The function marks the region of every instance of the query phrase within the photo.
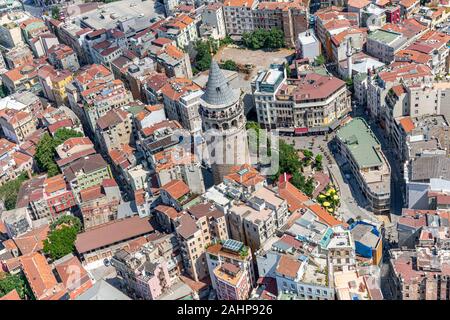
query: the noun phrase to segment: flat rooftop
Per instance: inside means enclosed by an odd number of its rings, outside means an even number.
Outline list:
[[[337,137],[349,150],[357,163],[359,168],[361,169],[380,166],[384,163],[380,155],[380,151],[374,149],[380,147],[380,143],[371,130],[366,121],[360,118],[355,118],[337,131]]]
[[[100,5],[97,9],[84,13],[80,13],[76,18],[80,19],[80,23],[94,29],[107,29],[114,28],[122,21],[132,19],[136,20],[130,25],[138,32],[148,27],[156,21],[152,19],[163,18],[164,6],[152,0],[140,1],[142,0],[122,0]],[[126,33],[127,33],[127,30],[121,30]]]
[[[397,33],[380,29],[373,32],[368,35],[368,38],[373,40],[387,44],[389,44],[401,37],[401,35]]]

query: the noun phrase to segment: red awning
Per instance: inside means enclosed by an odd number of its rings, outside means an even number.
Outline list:
[[[308,132],[308,128],[304,127],[300,128],[295,128],[294,131],[295,134],[303,134]]]

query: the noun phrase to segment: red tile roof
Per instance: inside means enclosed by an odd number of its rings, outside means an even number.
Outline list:
[[[347,224],[343,222],[338,220],[328,213],[321,205],[317,204],[309,205],[309,209],[315,213],[319,218],[321,221],[325,223],[331,227],[335,226],[340,225],[346,226]]]
[[[16,290],[17,289],[14,289],[2,297],[1,296],[0,300],[21,300],[21,299],[19,295]]]
[[[55,277],[52,272],[52,269],[47,262],[45,257],[39,253],[34,253],[29,255],[21,257],[22,269],[33,292],[35,297],[37,300],[46,299],[50,298],[57,293],[63,290],[62,285],[58,283]]]
[[[47,237],[49,231],[49,227],[50,226],[46,225],[35,229],[24,234],[19,237],[13,239],[16,245],[19,249],[23,256],[24,255],[43,250],[43,242]]]
[[[305,208],[304,202],[309,200],[309,197],[307,196],[288,181],[283,181],[285,182],[280,183],[278,187],[280,197],[286,200],[288,204],[288,208],[290,212],[294,212],[302,208]]]
[[[282,255],[280,258],[276,271],[282,275],[289,278],[294,279],[298,278],[297,277],[298,272],[301,266],[301,264],[299,261],[292,258],[286,255]]]
[[[172,198],[176,200],[189,193],[190,191],[189,187],[181,180],[173,180],[168,183],[162,186],[160,190],[165,190]]]
[[[406,133],[408,133],[412,131],[415,127],[414,123],[411,119],[410,117],[405,117],[400,120],[400,124],[403,128]]]
[[[75,246],[77,250],[80,254],[103,247],[109,246],[115,243],[123,242],[139,236],[145,235],[153,232],[154,230],[149,221],[148,218],[140,218],[139,215],[124,219],[113,221],[109,223],[101,225],[84,232],[77,235]]]

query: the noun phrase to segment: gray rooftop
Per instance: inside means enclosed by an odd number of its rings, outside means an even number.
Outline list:
[[[75,299],[77,300],[131,300],[130,298],[110,284],[103,279],[96,282],[92,287],[82,294]]]
[[[239,96],[238,92],[231,87],[227,79],[224,75],[216,61],[212,60],[208,81],[206,86],[204,95],[202,96],[202,100],[208,104],[214,106],[232,105],[238,100]]]
[[[410,181],[427,181],[432,178],[441,178],[445,179],[450,180],[450,159],[445,155],[436,155],[434,156],[422,156],[417,158],[411,162],[410,169],[411,174]]]
[[[357,224],[351,231],[353,237],[355,241],[357,241],[369,247],[374,248],[376,247],[379,240],[379,237],[372,233],[373,226],[368,225],[364,224]]]

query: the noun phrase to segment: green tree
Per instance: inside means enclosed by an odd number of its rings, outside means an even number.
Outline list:
[[[43,249],[44,253],[48,254],[54,260],[58,259],[68,254],[73,252],[75,248],[74,244],[76,239],[77,234],[77,230],[75,226],[61,225],[49,233],[48,238],[44,240],[44,245]]]
[[[299,171],[302,167],[301,162],[295,149],[292,145],[286,143],[285,141],[281,140],[279,144],[279,170],[275,178],[278,178],[280,174],[287,173],[293,174]]]
[[[10,292],[15,289],[19,295],[22,299],[27,298],[31,299],[34,298],[29,287],[25,277],[22,273],[16,274],[15,275],[4,273],[0,273],[0,297],[4,296]]]
[[[313,152],[309,150],[305,149],[303,151],[302,149],[303,156],[304,154],[303,164],[307,166],[308,165],[310,164],[313,157]]]
[[[221,68],[227,70],[233,71],[237,71],[238,69],[236,62],[235,62],[232,60],[226,60],[222,65],[221,63]]]
[[[56,175],[60,172],[58,167],[54,159],[56,154],[56,147],[68,139],[74,137],[81,137],[84,135],[77,131],[70,129],[64,128],[60,128],[55,132],[54,137],[51,137],[49,133],[45,133],[41,138],[37,146],[35,156],[36,161],[39,168],[43,171],[47,172],[48,176],[51,177]]]
[[[231,44],[235,43],[234,42],[230,36],[228,34],[225,38],[220,40],[220,46],[225,46]]]
[[[195,50],[196,52],[195,60],[196,60],[195,66],[195,70],[198,72],[204,71],[209,69],[211,64],[212,59],[210,49],[210,47],[207,41],[200,40],[196,42]]]
[[[317,154],[315,158],[315,163],[314,165],[315,167],[318,171],[322,171],[323,169],[322,163],[323,157],[321,154]]]
[[[3,83],[1,86],[0,84],[0,98],[3,98],[7,96],[8,95],[8,91],[6,87],[5,87]]]
[[[50,225],[50,229],[53,230],[57,229],[59,225],[60,226],[63,225],[67,226],[74,227],[78,234],[81,230],[82,225],[80,219],[74,216],[70,215],[65,215],[60,217]]]
[[[281,48],[284,46],[284,35],[283,31],[277,28],[272,28],[268,33],[265,41],[265,45],[266,47],[274,49]]]
[[[55,19],[59,20],[60,18],[60,11],[59,7],[55,6],[53,8],[52,6],[51,15],[53,19]]]
[[[307,196],[311,197],[314,191],[315,187],[315,182],[313,178],[308,178],[310,179],[307,179],[303,190],[302,190]]]
[[[82,137],[85,136],[81,132],[66,128],[59,128],[55,133],[54,138],[53,136],[55,147],[55,148],[70,138],[78,137]]]
[[[288,65],[286,62],[285,67],[287,78],[291,78],[291,69],[289,65],[289,63]]]
[[[315,62],[316,65],[320,66],[325,64],[326,60],[324,56],[322,55],[318,55],[320,56],[316,57]]]
[[[39,168],[44,171],[48,172],[48,175],[51,176],[57,175],[59,171],[54,160],[55,150],[55,144],[53,139],[49,133],[45,133],[41,138],[37,146],[35,156],[36,161]]]
[[[270,48],[274,49],[284,47],[284,34],[279,28],[273,28],[269,30],[261,29],[257,29],[251,32],[243,33],[242,38],[243,45],[252,50],[257,50],[263,48]]]
[[[1,186],[0,187],[0,198],[4,202],[6,210],[11,210],[15,208],[16,207],[17,197],[18,193],[23,182],[27,180],[28,179],[28,175],[24,172],[23,172],[15,179],[7,182]]]

